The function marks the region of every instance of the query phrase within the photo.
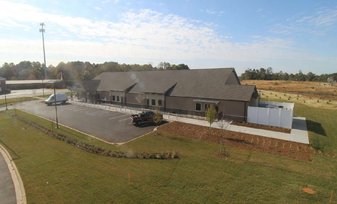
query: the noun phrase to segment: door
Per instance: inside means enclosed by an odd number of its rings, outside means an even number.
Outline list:
[[[147,101],[146,108],[149,108],[149,103],[150,103],[148,98]]]

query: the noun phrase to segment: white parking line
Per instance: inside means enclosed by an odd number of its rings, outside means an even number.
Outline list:
[[[131,119],[130,118],[126,118],[126,119],[119,120],[118,122],[122,122],[128,120],[130,121]]]
[[[108,119],[111,120],[123,117],[130,117],[127,115],[123,115],[125,114],[114,117]]]

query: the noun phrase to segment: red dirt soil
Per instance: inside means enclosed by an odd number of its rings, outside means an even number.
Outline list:
[[[249,150],[261,152],[275,155],[290,158],[307,161],[311,161],[310,154],[319,154],[318,152],[312,149],[306,144],[299,143],[276,139],[254,135],[245,133],[241,133],[230,131],[224,130],[224,138],[223,142],[224,146],[228,146],[241,148]],[[196,125],[179,122],[176,121],[159,127],[159,130],[170,133],[209,142],[220,144],[221,140],[221,135],[222,131],[219,129],[212,128],[211,136],[209,127],[200,126]]]
[[[314,194],[315,192],[315,191],[309,188],[302,188],[303,191],[309,194]]]
[[[269,130],[273,131],[286,133],[290,134],[291,130],[292,129],[279,127],[263,125],[260,124],[246,123],[234,121],[234,122],[231,123],[231,125],[235,125],[240,126],[249,127],[259,129]]]

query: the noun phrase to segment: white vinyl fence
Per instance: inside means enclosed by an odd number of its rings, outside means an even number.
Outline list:
[[[293,116],[294,103],[283,103],[273,102],[261,101],[259,105],[259,107],[253,107],[249,106],[248,109],[247,122],[249,123],[253,123],[265,125],[281,127],[288,128],[292,128]]]

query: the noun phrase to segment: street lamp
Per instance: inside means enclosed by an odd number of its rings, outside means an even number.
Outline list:
[[[38,30],[42,33],[43,46],[44,62],[44,69],[45,75],[44,79],[45,79],[47,78],[46,65],[45,49],[44,40],[44,35],[45,29],[43,27],[45,24],[43,22],[41,23],[40,24],[42,28]],[[43,97],[44,95],[44,90],[43,81],[42,79],[43,93]]]

